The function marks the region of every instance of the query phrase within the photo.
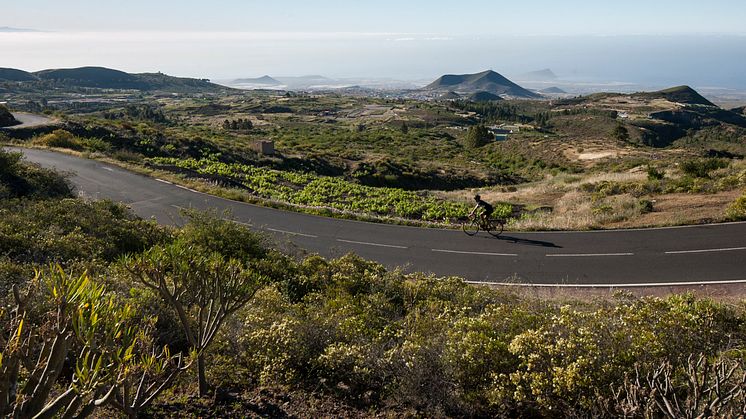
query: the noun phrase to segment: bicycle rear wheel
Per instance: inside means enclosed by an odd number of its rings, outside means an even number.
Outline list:
[[[503,231],[505,222],[501,219],[491,219],[487,224],[487,228],[488,233],[495,237],[498,237]]]
[[[467,220],[462,223],[462,229],[467,235],[472,236],[473,236],[478,233],[479,229],[479,223],[475,220]]]

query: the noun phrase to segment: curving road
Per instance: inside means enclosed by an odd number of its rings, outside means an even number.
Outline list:
[[[21,123],[19,124],[8,127],[4,127],[4,129],[14,130],[28,128],[32,128],[51,125],[57,123],[58,121],[48,117],[41,115],[24,112],[13,112],[12,114],[15,119]]]
[[[400,266],[407,270],[462,276],[473,282],[551,284],[598,286],[672,285],[706,283],[746,282],[746,223],[738,223],[640,230],[573,232],[505,232],[499,239],[484,235],[469,237],[459,231],[396,226],[327,218],[261,207],[210,196],[159,180],[140,175],[100,162],[42,150],[21,150],[29,161],[71,173],[70,179],[81,195],[93,198],[106,198],[127,203],[140,217],[153,217],[160,223],[171,224],[180,223],[179,208],[230,210],[235,221],[272,234],[282,246],[294,246],[329,257],[336,257],[351,251],[390,267]]]

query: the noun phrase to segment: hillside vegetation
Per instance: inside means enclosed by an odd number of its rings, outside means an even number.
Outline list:
[[[0,328],[0,413],[26,418],[39,414],[151,417],[357,416],[494,417],[737,417],[745,413],[744,346],[746,313],[741,303],[733,305],[687,295],[641,298],[621,293],[612,299],[595,301],[547,300],[517,295],[510,290],[471,286],[456,278],[442,278],[392,271],[351,254],[331,261],[313,255],[298,260],[277,251],[270,240],[214,214],[188,213],[185,227],[168,229],[137,218],[122,206],[107,202],[85,203],[54,186],[65,183],[58,175],[44,170],[44,180],[15,154],[0,152],[4,165],[0,185],[16,195],[0,200],[0,272],[2,308]],[[27,353],[40,354],[38,363],[25,362]],[[20,180],[26,180],[26,188],[13,187]]]
[[[163,90],[177,92],[212,92],[231,89],[211,83],[207,80],[199,79],[174,77],[159,73],[151,73],[131,74],[118,70],[101,67],[79,67],[81,68],[57,69],[43,70],[31,73],[9,68],[0,69],[0,82],[15,82],[21,84],[17,86],[12,86],[20,89],[63,88],[86,88],[136,90],[148,91]]]
[[[38,79],[33,74],[25,71],[11,68],[0,68],[0,81],[33,81]]]
[[[59,126],[7,131],[13,141],[72,150],[91,157],[116,159],[132,168],[228,198],[320,214],[386,222],[443,226],[458,223],[476,192],[512,214],[508,229],[587,229],[655,226],[715,222],[731,219],[726,211],[746,186],[746,118],[741,110],[721,110],[686,85],[661,91],[625,94],[601,93],[581,97],[546,100],[512,100],[483,90],[459,95],[453,88],[503,82],[499,75],[487,72],[441,78],[442,90],[427,90],[383,93],[313,92],[202,90],[203,81],[152,74],[134,75],[89,69],[73,77],[101,76],[110,82],[146,83],[158,90],[128,90],[69,86],[66,78],[33,82],[0,82],[14,109],[51,114]],[[262,154],[257,146],[266,141],[273,142],[273,154]],[[715,169],[686,171],[692,164]],[[189,92],[173,95],[174,90],[180,85]]]

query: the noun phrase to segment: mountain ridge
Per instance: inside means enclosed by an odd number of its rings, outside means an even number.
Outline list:
[[[188,78],[171,76],[161,73],[129,73],[119,70],[96,66],[84,66],[86,67],[49,69],[33,72],[10,68],[0,68],[0,81],[33,84],[37,83],[43,86],[47,83],[51,83],[57,87],[81,87],[107,89],[136,90],[148,91],[161,90],[167,90],[177,92],[192,92],[217,91],[229,88],[212,83],[205,79]]]
[[[241,78],[235,79],[231,82],[238,84],[253,84],[274,85],[278,85],[282,84],[280,81],[268,75],[265,75],[260,77],[254,78]]]
[[[33,81],[39,79],[34,74],[21,70],[13,68],[0,68],[0,81]]]

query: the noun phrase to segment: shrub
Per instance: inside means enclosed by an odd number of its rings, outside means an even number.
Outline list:
[[[88,203],[73,199],[62,200],[8,200],[0,201],[0,255],[5,255],[18,263],[31,263],[44,264],[50,262],[58,262],[65,263],[77,260],[92,263],[111,261],[128,252],[138,252],[167,239],[168,234],[153,222],[147,222],[136,217],[122,205],[106,201]]]
[[[80,139],[81,145],[86,149],[92,151],[104,153],[111,151],[111,144],[99,138],[84,138]]]
[[[746,220],[746,194],[745,194],[738,198],[727,208],[726,213],[726,218],[730,220],[735,221]]]
[[[185,245],[202,247],[206,252],[217,252],[227,258],[237,259],[244,262],[258,258],[264,258],[268,252],[265,239],[263,236],[227,219],[221,218],[214,212],[201,212],[194,210],[183,211],[189,222],[179,231],[179,238]]]
[[[643,199],[639,201],[640,213],[643,214],[652,212],[654,210],[654,206],[652,200]]]
[[[34,198],[68,197],[72,194],[71,188],[64,177],[53,171],[22,162],[22,154],[0,150],[0,199],[29,197]]]
[[[60,266],[53,266],[47,271],[38,273],[26,296],[16,289],[14,293],[15,306],[12,311],[0,313],[3,321],[0,338],[0,414],[9,417],[85,417],[90,415],[96,407],[105,402],[104,395],[118,385],[120,379],[132,365],[134,348],[137,342],[137,330],[129,325],[129,320],[133,314],[133,307],[119,303],[115,295],[107,292],[86,274],[75,276],[68,274]],[[34,356],[34,362],[27,361]]]
[[[478,148],[488,143],[494,137],[484,125],[478,125],[470,127],[466,134],[465,141],[465,146],[469,148]]]
[[[661,180],[664,178],[665,174],[664,172],[659,170],[655,167],[650,165],[648,165],[646,169],[647,175],[649,180],[653,181],[654,180]]]
[[[112,155],[112,157],[118,160],[125,162],[130,162],[135,163],[140,162],[144,157],[140,154],[132,151],[126,150],[116,150]]]
[[[709,158],[707,159],[700,159],[684,161],[681,165],[681,170],[688,176],[696,178],[705,178],[709,177],[709,173],[714,170],[727,167],[729,164],[727,160],[715,158]]]
[[[611,134],[613,138],[617,139],[619,141],[625,141],[629,140],[629,133],[627,128],[625,127],[620,123],[616,125]]]
[[[519,359],[519,366],[510,376],[510,384],[515,385],[515,395],[518,399],[534,403],[548,411],[562,410],[572,406],[582,406],[583,411],[592,411],[599,399],[611,397],[611,384],[622,382],[625,373],[637,369],[646,372],[658,365],[660,359],[666,359],[676,365],[686,362],[688,356],[701,350],[710,353],[716,348],[727,344],[731,333],[738,329],[740,322],[729,320],[733,318],[728,308],[708,300],[696,300],[690,294],[663,299],[645,298],[595,310],[586,310],[578,306],[565,306],[545,324],[516,336],[510,344],[510,352]]]
[[[61,129],[57,129],[48,134],[43,135],[34,139],[32,143],[49,147],[65,148],[75,150],[83,150],[83,145],[80,138],[75,136],[68,131]]]

